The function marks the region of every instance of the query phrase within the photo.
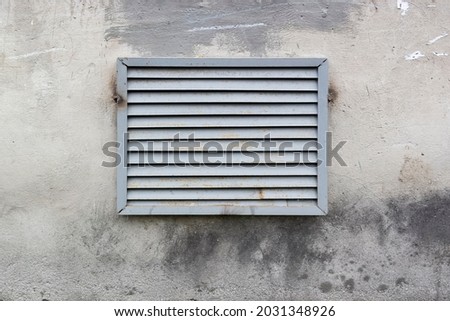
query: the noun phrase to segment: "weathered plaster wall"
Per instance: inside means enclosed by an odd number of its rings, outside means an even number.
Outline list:
[[[450,2],[445,0],[415,0],[403,16],[395,0],[333,1],[329,0],[203,1],[22,1],[4,0],[0,9],[0,162],[0,299],[56,300],[77,299],[154,299],[450,299],[450,56],[432,54],[450,52],[450,36],[427,45],[430,40],[450,31]],[[329,58],[331,79],[330,126],[335,141],[348,140],[342,152],[347,168],[334,163],[330,170],[330,215],[321,218],[283,217],[121,217],[115,216],[115,169],[102,167],[102,144],[115,139],[114,70],[117,56],[235,57],[240,56],[295,57],[325,56]],[[405,56],[419,50],[425,57],[406,61]]]

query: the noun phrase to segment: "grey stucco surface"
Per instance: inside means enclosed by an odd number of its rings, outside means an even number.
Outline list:
[[[444,37],[430,44],[430,40],[450,31],[450,2],[442,0],[416,0],[403,16],[393,0],[329,1],[143,1],[133,5],[124,1],[2,1],[0,13],[0,135],[1,139],[0,200],[0,300],[207,300],[211,299],[368,300],[450,300],[450,57],[433,53],[450,53],[450,37]],[[118,217],[115,211],[115,169],[100,166],[107,158],[102,152],[102,144],[115,139],[115,63],[118,56],[140,57],[165,56],[190,57],[328,57],[330,65],[330,126],[335,144],[342,140],[347,141],[341,154],[348,166],[332,165],[329,169],[330,213],[325,217],[239,217],[231,215],[216,217]],[[406,61],[405,56],[419,50],[425,57]]]
[[[271,38],[270,33],[290,28],[300,29],[311,28],[329,32],[342,27],[346,21],[351,8],[356,7],[355,2],[349,1],[289,1],[285,0],[263,1],[205,1],[190,0],[186,1],[159,1],[125,2],[121,5],[108,7],[107,12],[107,18],[114,23],[107,31],[106,39],[115,39],[126,42],[144,52],[150,52],[156,56],[179,55],[192,55],[196,46],[210,44],[220,30],[226,30],[227,37],[231,38],[223,43],[227,46],[232,46],[239,51],[247,51],[253,56],[260,56],[266,54],[266,49]]]

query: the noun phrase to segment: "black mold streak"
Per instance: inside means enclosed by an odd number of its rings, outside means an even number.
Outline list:
[[[328,101],[331,106],[335,104],[335,103],[338,99],[338,91],[335,86],[333,82],[330,82],[328,90]]]
[[[404,277],[401,277],[397,279],[395,283],[396,286],[402,286],[406,284],[408,284],[408,283]]]
[[[382,284],[378,286],[377,291],[379,292],[383,292],[387,291],[389,287],[387,285],[383,284]]]
[[[113,96],[113,101],[117,104],[121,102],[122,100],[121,96],[117,94]]]
[[[246,217],[224,216],[215,217],[175,218],[165,224],[167,228],[166,239],[167,247],[164,259],[165,266],[170,269],[197,270],[203,270],[207,261],[221,259],[216,256],[218,245],[227,246],[230,250],[230,255],[234,254],[237,261],[243,265],[255,264],[264,271],[270,271],[271,263],[285,262],[287,278],[303,278],[305,274],[301,272],[300,268],[305,261],[323,264],[332,260],[332,253],[315,250],[310,247],[316,238],[324,237],[321,231],[322,224],[320,218],[308,217],[291,217],[287,218],[273,217]]]
[[[173,245],[166,253],[165,258],[165,262],[171,265],[181,266],[187,269],[191,266],[196,265],[202,265],[212,257],[216,249],[218,242],[218,235],[213,232],[207,232],[203,233],[194,231],[193,233],[186,233],[186,234],[177,236]]]
[[[330,292],[332,288],[332,284],[331,283],[327,281],[328,282],[325,282],[321,283],[319,289],[320,289],[322,293],[328,293]]]
[[[349,279],[344,282],[344,286],[346,290],[347,291],[351,293],[354,291],[355,287],[355,283],[353,279],[351,279],[353,278]]]

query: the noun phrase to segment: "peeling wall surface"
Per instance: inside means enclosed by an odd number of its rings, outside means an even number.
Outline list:
[[[335,1],[330,0],[168,1],[24,1],[4,0],[0,9],[0,299],[5,300],[251,300],[414,300],[450,300],[450,36],[450,0],[395,1],[389,0]],[[334,162],[329,169],[330,214],[325,217],[120,217],[116,215],[115,169],[100,166],[110,159],[102,153],[102,145],[116,138],[116,105],[114,101],[115,62],[119,57],[328,57],[330,66],[330,127],[334,142],[347,141],[340,153],[347,167]]]

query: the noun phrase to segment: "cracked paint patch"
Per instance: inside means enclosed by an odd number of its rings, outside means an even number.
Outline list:
[[[419,51],[416,51],[408,55],[405,55],[405,60],[416,60],[422,57],[424,57],[426,56]]]
[[[267,26],[266,25],[265,23],[256,23],[254,24],[242,24],[230,25],[218,26],[202,27],[198,27],[187,30],[190,32],[202,31],[219,30],[239,29],[242,28],[251,28],[263,26]]]
[[[444,34],[438,36],[430,40],[427,44],[428,45],[430,45],[442,39],[443,38],[448,36],[448,33],[444,33]]]
[[[401,10],[401,15],[404,17],[409,9],[409,3],[406,1],[401,0],[397,0],[397,8]]]
[[[36,56],[40,55],[57,51],[66,51],[66,49],[64,48],[53,48],[49,49],[41,51],[37,51],[25,54],[15,56],[11,56],[7,58],[9,59],[22,59]]]

